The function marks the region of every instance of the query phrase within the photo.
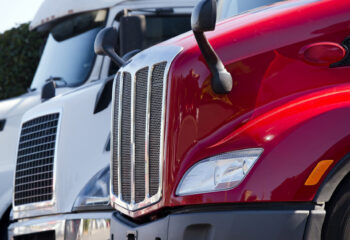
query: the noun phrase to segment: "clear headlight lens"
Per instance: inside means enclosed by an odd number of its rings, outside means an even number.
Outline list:
[[[100,171],[87,183],[83,189],[79,194],[74,204],[73,210],[78,210],[84,208],[92,208],[105,207],[109,205],[109,188],[110,170],[109,166]]]
[[[186,172],[181,181],[177,189],[176,194],[180,196],[228,190],[233,188],[239,185],[248,173],[262,153],[264,149],[257,148],[255,149],[249,149],[236,151],[222,154],[205,159],[197,163]]]

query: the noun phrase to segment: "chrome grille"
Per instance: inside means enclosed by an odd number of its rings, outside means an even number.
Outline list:
[[[144,68],[136,73],[136,91],[135,114],[135,201],[136,203],[144,201],[145,196],[145,157],[146,123],[146,118],[147,96],[147,90],[148,68]]]
[[[51,200],[53,196],[53,169],[55,149],[57,129],[59,117],[59,113],[55,113],[36,118],[32,120],[25,122],[22,126],[18,149],[15,180],[14,193],[14,206]]]
[[[161,124],[161,118],[162,112],[159,110],[162,109],[163,87],[163,77],[166,63],[162,63],[155,66],[152,73],[151,84],[151,96],[150,119],[149,144],[149,156],[150,184],[150,195],[154,195],[158,192],[159,180],[159,166],[160,140],[161,130],[160,128]]]
[[[161,62],[149,67],[144,67],[132,74],[126,71],[122,71],[118,74],[115,85],[113,131],[112,184],[112,194],[116,196],[119,202],[126,208],[131,208],[135,210],[141,205],[145,206],[149,199],[153,199],[160,198],[161,180],[161,163],[162,159],[161,155],[162,129],[162,124],[164,112],[165,70],[168,62]]]
[[[132,201],[131,200],[131,141],[131,83],[131,77],[130,73],[124,73],[123,80],[123,84],[122,95],[123,93],[122,104],[121,127],[120,129],[122,142],[120,142],[121,154],[120,158],[121,158],[121,166],[122,189],[121,187],[123,199],[128,202]]]
[[[112,146],[112,152],[115,153],[112,157],[113,164],[112,167],[112,171],[113,173],[111,177],[113,182],[112,183],[114,190],[117,194],[119,191],[118,178],[119,174],[118,167],[119,165],[116,152],[117,154],[119,147],[117,139],[118,136],[114,136],[116,137],[112,137],[113,141],[111,144]],[[119,109],[119,98],[117,95],[114,99],[114,110],[113,119],[117,120],[118,121]],[[116,78],[115,85],[114,89],[116,93],[119,93],[120,85],[119,87],[120,83],[121,74],[118,73]],[[113,123],[113,133],[118,133],[118,122],[117,123]]]

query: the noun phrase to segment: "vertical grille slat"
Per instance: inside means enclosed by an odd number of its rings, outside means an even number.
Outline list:
[[[121,127],[120,132],[121,130],[121,152],[120,150],[121,166],[122,192],[122,197],[124,201],[131,202],[131,134],[130,136],[131,128],[131,85],[132,81],[130,73],[124,73],[122,95],[123,93],[122,106]]]
[[[159,191],[161,183],[161,155],[163,119],[164,112],[165,70],[168,62],[162,62],[139,69],[132,74],[126,71],[118,73],[121,77],[117,78],[115,85],[113,132],[113,171],[112,175],[113,183],[113,194],[124,207],[136,209],[138,204],[145,206],[150,204],[160,198]],[[134,84],[132,81],[134,76]],[[135,193],[133,190],[135,186]]]
[[[53,192],[53,171],[56,137],[59,117],[59,113],[55,113],[36,118],[23,124],[22,127],[17,157],[14,193],[14,202],[16,206],[33,203],[52,200]]]
[[[147,88],[148,72],[148,68],[140,69],[136,74],[136,92],[135,115],[135,186],[136,196],[135,203],[142,202],[145,198],[145,147],[146,131],[145,133],[146,125],[146,117],[147,95]]]
[[[114,118],[113,127],[114,125],[112,137],[113,135],[113,152],[116,153],[118,152],[119,145],[118,142],[118,120],[119,120],[118,116],[119,112],[119,103],[120,105],[119,99],[120,83],[121,75],[122,74],[118,73],[115,84],[115,92],[118,93],[115,97],[114,100],[114,109],[113,120]],[[118,181],[119,174],[118,173],[118,160],[117,155],[118,154],[113,154],[112,158],[113,162],[113,171],[112,178],[114,191],[119,192]]]
[[[150,195],[154,195],[158,192],[159,186],[159,162],[160,146],[161,124],[162,109],[163,89],[163,77],[166,63],[162,63],[154,66],[152,73],[151,82],[151,95],[150,118],[149,149],[150,167]]]

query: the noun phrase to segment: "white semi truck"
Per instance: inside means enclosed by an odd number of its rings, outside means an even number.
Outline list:
[[[112,86],[114,75],[119,67],[107,57],[97,56],[93,53],[93,44],[96,34],[104,27],[112,27],[116,28],[114,49],[127,61],[140,50],[177,35],[190,29],[190,14],[197,0],[179,0],[175,1],[163,0],[101,0],[51,1],[47,0],[40,9],[48,16],[41,19],[36,18],[32,23],[36,27],[42,29],[51,29],[47,45],[40,64],[47,64],[46,68],[35,75],[46,76],[37,79],[46,80],[43,98],[50,99],[26,112],[22,118],[20,131],[18,134],[15,158],[17,159],[14,173],[13,210],[13,222],[8,229],[9,239],[110,239],[110,218],[113,211],[109,204],[110,123]],[[54,96],[54,86],[78,86],[74,90]],[[32,87],[35,88],[41,84],[33,82]],[[43,63],[45,58],[52,64]]]
[[[20,96],[5,100],[0,101],[0,151],[1,155],[0,160],[0,239],[7,238],[7,229],[12,202],[13,178],[15,168],[18,143],[18,137],[20,133],[21,120],[24,113],[31,108],[56,95],[60,95],[77,87],[83,85],[99,78],[99,67],[102,63],[101,57],[96,59],[93,53],[93,43],[97,30],[76,36],[72,36],[66,35],[64,40],[57,39],[59,32],[65,31],[54,27],[64,19],[68,19],[76,13],[84,11],[98,9],[112,5],[112,1],[90,1],[82,7],[75,4],[77,1],[66,1],[60,5],[51,0],[46,0],[38,11],[30,26],[32,30],[48,31],[51,32],[50,36],[45,45],[41,59],[30,87],[27,93]],[[94,24],[101,27],[104,25],[106,11],[94,12],[98,15]],[[84,54],[78,55],[74,53],[79,50]],[[86,14],[85,18],[90,17]]]
[[[76,13],[108,7],[114,2],[98,1],[90,1],[85,4],[78,5],[76,1],[66,1],[60,5],[51,0],[46,0],[42,5],[30,25],[31,30],[50,31],[50,36],[45,45],[41,59],[30,87],[27,93],[15,98],[0,101],[0,150],[1,154],[0,163],[0,179],[2,183],[0,186],[0,238],[6,238],[10,212],[12,203],[13,177],[15,168],[18,143],[18,137],[20,133],[21,120],[24,113],[31,108],[56,95],[60,95],[66,92],[97,79],[99,79],[99,67],[102,63],[101,59],[95,59],[93,52],[93,43],[98,29],[89,32],[78,36],[69,36],[73,31],[58,28],[65,23],[72,23],[74,20],[79,21],[79,15],[75,19]],[[104,27],[107,10],[94,12],[80,16],[80,21],[84,21],[88,24],[91,24],[87,18],[96,15],[96,21],[92,21],[95,27]],[[77,55],[75,51],[81,51],[82,55]],[[66,36],[60,36],[59,33],[66,33]]]

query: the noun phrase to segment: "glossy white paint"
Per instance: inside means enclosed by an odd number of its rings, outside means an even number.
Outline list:
[[[0,163],[0,220],[8,208],[11,207],[13,187],[13,179],[17,155],[18,139],[19,139],[22,117],[25,112],[35,106],[41,103],[41,90],[29,93],[11,99],[0,101],[0,120],[6,119],[6,123],[3,131],[0,131],[0,152],[1,154]],[[92,73],[86,83],[89,83],[96,79],[96,75],[99,75],[102,63],[102,57],[96,59],[95,66]],[[60,88],[56,89],[57,98],[66,92],[71,91],[73,88]]]
[[[20,218],[51,214],[56,213],[66,213],[71,211],[74,202],[78,194],[90,178],[98,171],[107,165],[110,153],[103,151],[110,131],[109,126],[106,122],[110,115],[110,108],[107,109],[97,114],[93,114],[97,93],[101,89],[102,81],[97,82],[88,84],[75,90],[37,106],[25,113],[22,120],[24,122],[47,114],[60,112],[60,121],[56,146],[54,174],[54,198],[53,202],[45,202],[38,204],[32,204],[22,205],[18,207],[14,206],[13,209],[14,218]]]
[[[0,180],[3,184],[0,184],[0,219],[4,212],[11,206],[12,192],[12,181],[15,164],[16,155],[17,139],[19,132],[19,128],[23,112],[29,107],[30,107],[36,103],[35,96],[32,96],[32,94],[27,94],[22,97],[14,98],[4,101],[0,101],[0,119],[6,119],[6,123],[4,129],[0,133],[0,150],[1,154],[0,163]]]
[[[6,119],[6,123],[3,131],[0,131],[0,151],[1,155],[0,160],[0,218],[1,219],[6,210],[11,206],[13,185],[13,178],[16,160],[18,139],[19,138],[21,122],[23,114],[29,109],[38,104],[41,103],[40,95],[40,91],[24,94],[24,95],[6,100],[0,101],[0,120]],[[58,95],[69,90],[69,88],[63,88],[57,90]]]
[[[8,208],[11,207],[13,186],[13,178],[17,154],[17,147],[21,124],[22,117],[25,112],[35,106],[41,103],[41,88],[36,91],[24,94],[18,97],[0,101],[0,120],[6,119],[6,122],[4,130],[0,132],[0,151],[1,155],[0,162],[0,182],[3,182],[0,185],[0,220]],[[85,84],[87,84],[93,81],[99,80],[104,57],[100,56],[97,56],[90,75]],[[64,93],[70,91],[75,88],[69,88],[65,87],[56,89],[56,93],[57,97],[61,96]],[[54,6],[52,9],[55,10]],[[47,0],[51,2],[53,1]]]
[[[106,8],[109,8],[123,1],[124,0],[77,0],[73,1],[69,0],[59,0],[61,1],[53,0],[45,0],[41,5],[30,25],[31,30],[32,29],[36,28],[41,25],[63,17],[82,12],[89,11]]]
[[[83,12],[101,9],[110,9],[117,5],[122,5],[124,4],[128,6],[138,6],[142,4],[143,0],[73,0],[59,0],[61,1],[53,0],[47,0],[43,2],[34,18],[30,24],[30,28],[34,29],[49,22],[56,20],[56,19]],[[171,1],[159,0],[148,0],[149,7],[155,6],[160,7],[169,7]],[[177,0],[172,2],[171,5],[184,6],[194,6],[190,3],[194,1],[191,0],[187,1],[181,0]]]

